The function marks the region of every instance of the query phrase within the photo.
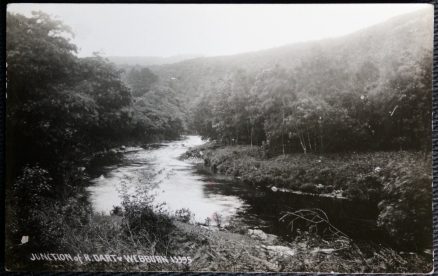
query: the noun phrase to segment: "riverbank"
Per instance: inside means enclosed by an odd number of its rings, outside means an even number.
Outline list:
[[[63,237],[58,252],[69,252],[73,256],[77,254],[93,254],[92,261],[81,263],[77,262],[35,261],[28,268],[35,270],[66,271],[120,271],[195,271],[262,272],[332,272],[387,272],[430,272],[431,264],[426,256],[410,253],[401,253],[389,248],[376,245],[359,245],[345,237],[327,240],[304,231],[289,243],[255,229],[243,234],[221,229],[214,229],[191,223],[180,217],[151,214],[149,218],[161,218],[159,229],[143,224],[140,231],[134,217],[124,214],[102,215],[94,214],[87,225],[63,227],[69,233]],[[179,264],[173,260],[182,260]],[[117,257],[121,257],[121,261],[117,261]]]
[[[407,250],[397,250],[368,241],[357,242],[339,232],[331,237],[320,235],[309,226],[303,228],[286,240],[262,232],[263,227],[235,224],[210,227],[194,222],[188,209],[170,213],[154,208],[147,188],[145,193],[132,198],[113,210],[110,215],[93,212],[85,200],[75,197],[62,202],[48,202],[42,207],[34,211],[33,216],[38,218],[44,231],[38,241],[31,235],[28,243],[11,246],[8,250],[14,259],[8,260],[8,264],[14,264],[14,270],[85,271],[274,271],[375,272],[429,272],[431,268],[431,255],[420,252],[414,253]],[[232,164],[227,154],[232,153],[236,162],[251,159],[261,163],[271,162],[273,166],[259,165],[258,170],[265,167],[273,169],[281,161],[285,163],[292,156],[268,158],[248,147],[228,149],[209,144],[183,154],[187,157],[203,160],[205,156],[211,156],[208,163],[219,159],[219,153],[227,160],[225,164]],[[53,253],[88,254],[97,255],[98,261],[80,263],[74,262],[28,262],[29,253],[42,252],[48,248]],[[284,222],[285,231],[293,231],[288,224],[295,215],[304,215],[296,212]],[[169,262],[152,262],[150,256],[158,256],[166,258]],[[187,148],[173,149],[172,158],[181,155]],[[146,161],[143,155],[136,154],[135,164]],[[334,230],[326,223],[316,226],[321,230]],[[125,150],[121,149],[109,155],[115,157]],[[120,256],[122,261],[104,261],[116,258],[110,256]],[[165,151],[162,155],[169,161],[169,152]],[[224,166],[215,162],[217,172]],[[276,184],[268,188],[286,189]],[[168,167],[176,168],[168,162],[163,162]],[[234,176],[244,180],[241,173]],[[147,178],[141,183],[152,183]],[[193,178],[187,185],[193,186]]]
[[[88,254],[92,261],[77,262],[65,261],[29,261],[30,253],[44,252],[45,246],[34,241],[31,236],[29,242],[9,249],[7,267],[20,271],[133,271],[177,271],[284,272],[374,272],[397,273],[412,272],[428,272],[432,270],[431,255],[398,251],[372,243],[358,243],[342,235],[327,239],[303,230],[292,240],[286,241],[257,229],[241,229],[237,227],[208,227],[191,221],[189,212],[164,213],[138,201],[125,202],[123,208],[115,209],[111,216],[81,211],[87,207],[79,202],[71,202],[68,210],[39,213],[39,217],[47,222],[47,237],[51,240],[50,253],[66,253],[72,256]],[[162,261],[157,261],[157,255]]]
[[[386,233],[392,243],[405,250],[411,250],[419,252],[432,247],[431,203],[432,199],[432,163],[430,152],[426,159],[423,153],[419,152],[398,151],[388,152],[346,153],[326,154],[322,156],[311,154],[291,154],[269,157],[260,147],[243,145],[225,146],[211,142],[189,150],[180,158],[187,159],[196,159],[202,162],[214,172],[219,174],[231,176],[235,179],[251,186],[267,188],[274,192],[287,192],[297,194],[308,194],[318,197],[329,197],[351,201],[353,205],[361,202],[366,203],[376,210],[374,220],[377,227]]]
[[[276,191],[301,193],[354,200],[372,201],[377,202],[381,199],[381,191],[384,181],[392,176],[397,167],[408,165],[417,164],[412,170],[417,170],[426,173],[431,166],[431,161],[425,161],[422,153],[401,151],[395,152],[352,153],[338,154],[327,154],[322,156],[313,154],[288,154],[267,158],[261,147],[240,145],[236,146],[221,146],[211,142],[198,147],[192,148],[183,155],[182,159],[201,159],[213,172],[234,177],[242,182],[258,186],[264,186]]]
[[[221,231],[214,231],[187,224],[178,224],[178,230],[187,241],[179,249],[183,252],[190,252],[194,260],[189,270],[196,271],[228,271],[237,272],[241,271],[300,272],[338,272],[342,273],[361,272],[365,273],[370,272],[407,272],[418,271],[427,272],[431,271],[431,265],[424,256],[406,253],[402,256],[394,250],[375,245],[359,246],[346,237],[340,237],[336,239],[325,240],[318,236],[304,231],[291,242],[285,242],[277,239],[271,240],[268,234],[267,239],[260,230],[259,235],[243,234]]]

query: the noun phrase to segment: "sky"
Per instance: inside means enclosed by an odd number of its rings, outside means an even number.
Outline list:
[[[75,36],[72,40],[79,48],[78,55],[82,57],[97,52],[104,56],[155,56],[164,57],[182,55],[192,55],[209,56],[228,55],[276,47],[297,42],[342,36],[384,21],[392,17],[422,9],[434,9],[431,4],[337,4],[310,4],[306,5],[288,4],[179,4],[8,4],[8,11],[30,16],[32,10],[40,10],[62,21],[73,29]]]

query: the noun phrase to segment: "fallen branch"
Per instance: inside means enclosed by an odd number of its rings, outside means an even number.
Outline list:
[[[322,210],[318,208],[312,209],[302,209],[292,212],[286,212],[278,221],[285,221],[289,220],[288,224],[293,232],[294,228],[294,223],[297,221],[302,221],[306,223],[309,229],[313,228],[318,229],[318,226],[322,226],[331,233],[330,234],[336,238],[345,238],[351,240],[349,236],[330,223],[329,219],[326,213]]]

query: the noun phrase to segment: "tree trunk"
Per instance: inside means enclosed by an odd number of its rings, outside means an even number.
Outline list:
[[[304,135],[299,133],[298,135],[301,146],[303,150],[304,154],[307,154],[307,149],[305,143]]]
[[[252,149],[253,145],[253,126],[251,125],[250,137],[251,147]]]
[[[282,146],[282,151],[283,155],[285,155],[285,151],[284,138],[284,118],[285,116],[284,111],[284,107],[282,110],[282,130],[281,134]]]
[[[312,147],[309,133],[310,132],[306,131],[307,133],[307,135],[309,146],[310,151],[312,151]]]
[[[320,128],[320,155],[324,154],[323,153],[323,136],[321,122],[319,126]]]

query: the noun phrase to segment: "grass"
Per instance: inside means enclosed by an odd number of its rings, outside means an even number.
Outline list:
[[[315,194],[323,194],[342,195],[351,199],[366,200],[378,200],[379,189],[383,187],[383,179],[391,174],[394,166],[405,163],[411,165],[416,163],[416,169],[424,173],[431,172],[431,162],[425,162],[421,153],[404,151],[394,152],[351,153],[341,154],[327,154],[323,156],[312,154],[293,154],[281,155],[270,158],[265,158],[262,150],[258,147],[242,146],[244,145],[219,147],[210,143],[191,150],[182,157],[203,158],[205,162],[214,172],[235,177],[246,183],[270,187],[285,188],[297,191],[308,192]]]
[[[135,207],[135,215],[120,211],[117,215],[90,214],[88,222],[82,225],[68,223],[71,217],[60,218],[63,222],[62,233],[57,240],[58,248],[50,251],[56,253],[118,255],[145,255],[178,256],[190,257],[193,261],[189,264],[132,263],[126,262],[87,262],[83,264],[72,262],[25,262],[25,254],[39,252],[37,244],[32,248],[22,247],[21,252],[20,264],[15,263],[11,269],[25,271],[157,271],[293,271],[380,272],[429,272],[432,266],[427,257],[416,254],[404,256],[392,249],[368,244],[360,247],[348,238],[342,237],[324,239],[320,236],[303,231],[292,241],[286,242],[277,238],[273,241],[264,240],[244,233],[238,233],[228,230],[214,231],[186,221],[187,210],[180,216],[158,213],[151,213],[147,206],[139,205]],[[150,223],[154,220],[158,222],[159,228],[154,228]],[[146,214],[143,220],[138,220],[138,214]],[[283,249],[293,252],[291,255],[283,253]]]

